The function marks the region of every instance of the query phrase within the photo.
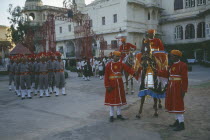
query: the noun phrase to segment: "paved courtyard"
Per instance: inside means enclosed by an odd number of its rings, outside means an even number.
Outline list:
[[[161,108],[159,118],[152,118],[153,111],[151,108],[153,103],[151,98],[148,98],[146,102],[147,107],[144,110],[145,116],[140,120],[135,120],[135,112],[137,112],[138,102],[137,91],[138,93],[138,83],[135,83],[135,95],[127,95],[127,99],[128,105],[123,107],[123,114],[130,119],[124,122],[117,121],[113,123],[108,123],[109,108],[103,105],[104,101],[105,87],[104,89],[103,81],[98,78],[92,77],[90,81],[84,81],[80,78],[78,78],[76,73],[69,73],[70,77],[66,81],[66,90],[67,96],[61,96],[57,97],[53,94],[50,98],[39,98],[35,96],[31,99],[22,100],[16,96],[13,92],[8,91],[8,78],[4,76],[0,77],[0,140],[129,140],[157,140],[165,138],[159,130],[155,130],[159,127],[163,128],[168,125],[163,123],[163,118],[169,118],[172,122],[173,118],[167,115]],[[210,81],[210,68],[205,68],[198,65],[193,65],[193,71],[189,73],[189,82],[190,86],[194,86],[206,83]],[[147,126],[152,123],[152,126]]]

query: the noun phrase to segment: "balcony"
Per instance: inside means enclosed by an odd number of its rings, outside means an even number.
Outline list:
[[[74,30],[75,34],[85,32],[85,27],[83,26],[75,26]]]

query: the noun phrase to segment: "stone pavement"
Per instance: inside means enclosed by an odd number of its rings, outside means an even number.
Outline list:
[[[80,78],[77,77],[76,73],[70,73],[70,78],[66,79],[66,90],[67,96],[62,96],[56,97],[53,95],[49,98],[41,98],[35,97],[31,100],[21,100],[15,96],[13,92],[8,92],[8,82],[6,77],[0,81],[0,139],[3,140],[129,140],[127,139],[134,140],[158,140],[162,138],[157,131],[140,129],[142,126],[136,125],[135,114],[127,114],[128,116],[132,116],[129,120],[123,123],[119,121],[112,123],[108,123],[109,108],[103,105],[104,99],[104,94],[105,90],[103,84],[103,80],[99,80],[99,78],[92,77],[90,82],[84,81]],[[210,68],[204,68],[197,65],[193,65],[193,71],[189,73],[190,85],[195,85],[210,80]],[[124,106],[124,111],[129,110],[130,107],[136,104],[137,99],[138,84],[135,83],[135,95],[127,95],[128,105]],[[139,122],[143,125],[149,124],[151,120]],[[133,125],[126,125],[131,124]]]
[[[205,82],[210,81],[210,68],[205,67],[198,65],[192,65],[192,72],[190,72],[188,73],[189,79],[188,78],[189,82],[189,85],[196,85],[201,84]]]

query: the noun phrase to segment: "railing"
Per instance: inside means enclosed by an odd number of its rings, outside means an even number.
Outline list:
[[[84,26],[75,26],[74,31],[76,33],[86,32],[85,31],[85,30]]]

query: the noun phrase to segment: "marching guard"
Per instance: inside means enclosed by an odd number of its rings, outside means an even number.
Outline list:
[[[38,65],[39,80],[40,90],[40,98],[42,98],[44,93],[45,93],[46,97],[50,97],[48,90],[48,68],[49,66],[47,62],[46,61],[46,54],[44,53],[42,53],[40,57],[41,59],[41,61]]]
[[[20,73],[18,71],[18,67],[19,63],[21,63],[21,61],[20,60],[22,59],[20,59],[21,55],[17,56],[16,55],[14,68],[14,73],[15,77],[14,75],[16,90],[16,92],[19,98],[21,95],[20,80]]]
[[[39,78],[38,65],[40,63],[40,59],[38,55],[36,55],[35,59],[34,68],[33,66],[35,78],[35,90],[34,95],[35,97],[38,93],[39,92],[40,92]]]
[[[48,69],[48,73],[49,71],[48,76],[49,89],[49,93],[52,94],[52,92],[55,93],[56,92],[55,79],[55,69],[54,71],[55,63],[55,57],[53,52],[49,52],[48,55],[50,58],[49,62],[48,60],[48,67],[49,65]]]
[[[60,95],[59,94],[59,89],[62,89],[62,95],[66,95],[65,88],[65,82],[64,67],[64,63],[61,59],[61,54],[60,52],[56,52],[55,54],[57,57],[57,61],[56,59],[54,67],[55,71],[55,75],[56,87],[56,96]]]
[[[9,91],[13,90],[12,89],[12,84],[14,84],[14,64],[13,66],[14,61],[12,55],[10,58],[10,62],[7,68],[7,70],[9,73]]]
[[[28,64],[26,56],[23,56],[22,58],[22,62],[18,64],[18,73],[20,73],[20,83],[21,89],[22,99],[25,99],[26,94],[29,99],[33,98],[31,96],[31,86],[30,73],[31,69],[29,64]]]

